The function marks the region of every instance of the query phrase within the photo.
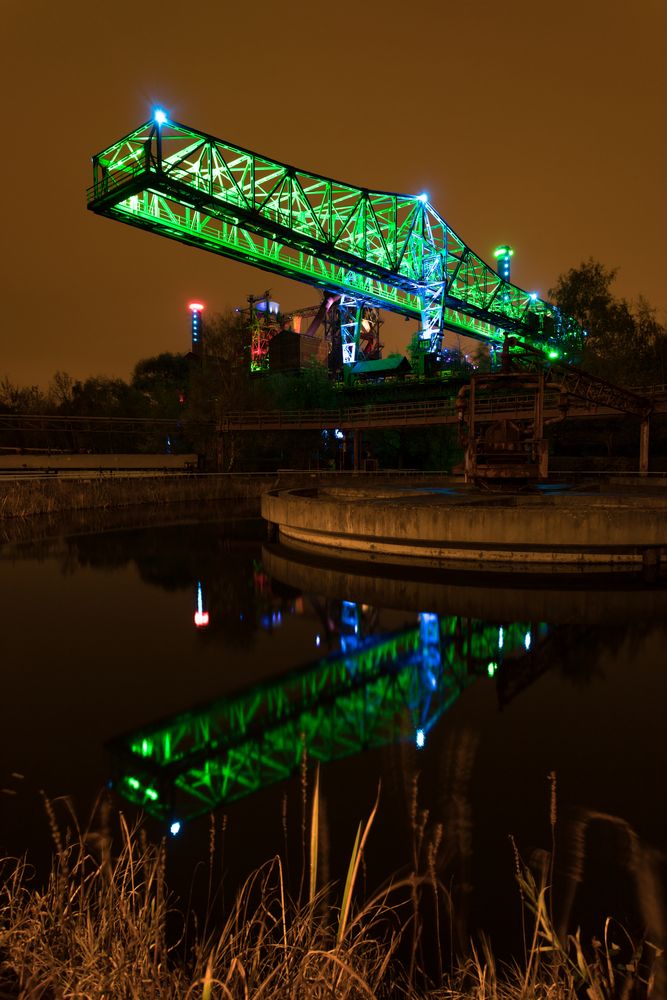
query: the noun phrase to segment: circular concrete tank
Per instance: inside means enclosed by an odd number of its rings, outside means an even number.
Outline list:
[[[575,492],[548,490],[516,495],[483,493],[464,487],[439,488],[390,486],[385,488],[331,488],[269,492],[262,497],[262,516],[269,522],[270,534],[288,546],[366,560],[486,569],[509,565],[514,570],[600,570],[657,567],[667,559],[667,494],[644,487],[621,492],[597,490]]]

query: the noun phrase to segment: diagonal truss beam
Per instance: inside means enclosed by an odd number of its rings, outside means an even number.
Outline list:
[[[422,320],[422,338],[428,351],[438,350],[445,328],[483,340],[499,341],[508,331],[535,344],[557,343],[565,353],[577,350],[583,332],[573,318],[504,280],[456,235],[424,196],[403,195],[360,188],[293,167],[175,122],[148,122],[93,157],[93,183],[88,192],[88,206],[93,212],[289,277],[348,296],[359,304],[385,308]]]

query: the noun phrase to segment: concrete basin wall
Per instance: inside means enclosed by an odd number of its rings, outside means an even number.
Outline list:
[[[262,497],[262,516],[279,530],[280,539],[286,543],[375,555],[482,562],[499,561],[632,563],[662,559],[667,542],[667,497],[634,495],[613,496],[560,494],[545,496],[485,496],[442,491],[312,491],[271,492]]]

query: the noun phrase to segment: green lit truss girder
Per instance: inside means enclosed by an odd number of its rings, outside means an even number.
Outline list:
[[[88,193],[88,207],[95,212],[234,259],[341,294],[363,306],[383,307],[420,320],[425,350],[438,350],[445,328],[483,340],[498,341],[509,331],[537,345],[558,344],[562,350],[577,349],[582,332],[577,324],[554,307],[504,280],[459,238],[423,196],[402,195],[359,188],[292,167],[176,123],[148,122],[93,157],[93,184]],[[355,360],[348,350],[347,361]]]
[[[348,756],[427,732],[475,678],[497,667],[500,657],[498,628],[478,621],[422,615],[420,627],[362,641],[357,649],[323,659],[279,679],[193,709],[114,741],[110,746],[114,758],[116,790],[159,819],[188,819],[290,777],[299,768],[304,750],[309,758],[324,762]],[[516,624],[507,629],[503,649],[521,648],[527,625]]]

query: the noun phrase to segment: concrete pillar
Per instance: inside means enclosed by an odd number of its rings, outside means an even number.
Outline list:
[[[649,469],[649,440],[650,418],[647,416],[641,420],[640,437],[640,451],[639,470],[640,474],[647,474]]]

